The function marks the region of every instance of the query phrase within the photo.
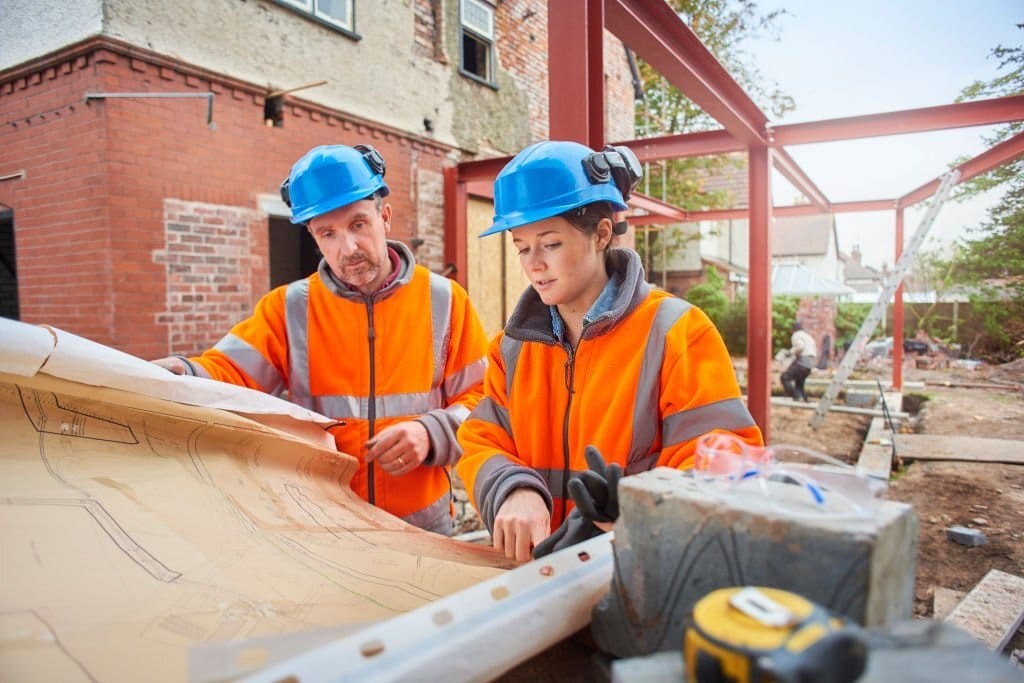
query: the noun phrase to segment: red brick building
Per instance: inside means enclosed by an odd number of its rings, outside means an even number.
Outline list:
[[[145,358],[198,351],[217,341],[272,286],[303,277],[314,270],[318,259],[303,230],[291,225],[277,189],[295,159],[315,144],[370,142],[385,155],[394,216],[392,238],[417,244],[420,261],[438,270],[444,267],[443,167],[468,158],[511,154],[547,133],[546,3],[538,0],[506,2],[498,6],[475,0],[473,7],[493,12],[491,27],[459,12],[462,3],[357,2],[361,25],[335,26],[271,0],[246,3],[188,2],[204,18],[118,0],[97,1],[105,20],[95,35],[69,42],[62,33],[0,54],[0,276],[1,315],[52,325]],[[623,68],[609,75],[610,140],[632,137],[632,91],[624,50],[617,45]],[[322,74],[328,84],[292,94],[274,94]],[[253,45],[268,30],[290,40],[285,46]],[[62,21],[41,3],[28,20]],[[197,36],[187,47],[171,48],[174,33]],[[249,65],[258,60],[270,78],[261,84]]]

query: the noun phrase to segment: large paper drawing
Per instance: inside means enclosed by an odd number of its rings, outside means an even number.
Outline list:
[[[389,618],[500,573],[507,562],[489,548],[462,543],[417,530],[354,497],[347,484],[356,466],[354,459],[324,444],[322,423],[288,411],[261,410],[258,418],[70,380],[42,373],[15,367],[6,333],[0,348],[8,360],[0,374],[0,681],[185,681],[190,648],[217,641],[255,638]],[[93,363],[92,369],[102,375],[104,365]],[[260,662],[233,662],[236,667]]]

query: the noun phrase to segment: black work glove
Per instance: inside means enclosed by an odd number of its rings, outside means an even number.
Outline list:
[[[599,451],[593,446],[588,446],[584,452],[589,469],[568,482],[568,489],[575,506],[560,527],[543,541],[535,546],[533,553],[534,559],[605,533],[592,522],[614,522],[619,514],[617,486],[622,474],[622,467],[616,463],[606,464]]]

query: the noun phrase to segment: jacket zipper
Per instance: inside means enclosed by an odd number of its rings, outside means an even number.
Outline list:
[[[570,474],[570,457],[569,430],[571,409],[574,392],[574,363],[578,342],[577,346],[567,345],[568,356],[565,365],[565,371],[566,387],[568,391],[568,399],[563,421],[563,469],[561,497],[561,516],[559,520],[564,521],[566,517],[568,493],[568,481]]]
[[[369,429],[369,439],[373,438],[375,434],[375,336],[373,313],[373,300],[368,297],[366,301],[368,321],[369,367],[368,417]],[[375,505],[375,463],[371,461],[368,465],[368,501],[371,505]]]

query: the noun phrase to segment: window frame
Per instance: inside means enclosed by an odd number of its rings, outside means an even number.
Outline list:
[[[486,0],[459,0],[459,70],[460,74],[472,80],[496,89],[496,44],[494,23],[496,7]],[[482,76],[466,68],[464,56],[464,43],[467,35],[487,47],[487,55],[486,76]],[[464,20],[464,8],[467,4],[476,6],[486,9],[489,13],[490,31],[492,35],[488,37],[475,26],[467,24]]]
[[[319,10],[318,4],[319,0],[272,0],[275,4],[299,14],[309,20],[342,33],[356,40],[361,40],[361,36],[355,31],[356,21],[356,0],[342,0],[347,3],[350,20],[350,25],[346,25],[329,15]]]

